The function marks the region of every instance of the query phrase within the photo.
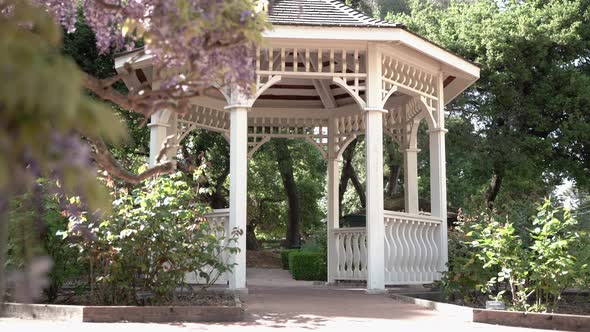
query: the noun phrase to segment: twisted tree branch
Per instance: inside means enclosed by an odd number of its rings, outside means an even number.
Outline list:
[[[96,163],[110,175],[131,184],[137,184],[144,180],[154,176],[169,174],[175,172],[177,169],[177,161],[172,161],[166,162],[150,168],[147,170],[139,174],[134,174],[123,168],[118,161],[112,154],[103,140],[99,138],[87,138],[93,150],[93,156]],[[164,155],[161,151],[159,155]],[[163,150],[167,150],[166,146]]]

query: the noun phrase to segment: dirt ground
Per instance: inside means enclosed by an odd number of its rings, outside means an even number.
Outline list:
[[[261,250],[255,251],[249,250],[247,252],[247,256],[246,260],[248,268],[281,268],[280,254],[278,252],[270,251],[265,251]]]

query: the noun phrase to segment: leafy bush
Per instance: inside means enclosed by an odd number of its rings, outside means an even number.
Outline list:
[[[284,249],[280,252],[281,264],[283,269],[285,270],[289,270],[289,254],[293,252],[298,252],[301,250],[297,249]]]
[[[289,268],[292,275],[295,280],[319,280],[323,281],[327,280],[327,265],[325,253],[300,251],[298,252],[293,252],[289,253]]]
[[[539,205],[535,216],[519,220],[511,213],[514,223],[509,216],[487,211],[472,216],[462,217],[460,224],[450,237],[450,260],[449,269],[443,279],[443,288],[448,296],[458,296],[466,303],[476,304],[481,295],[498,300],[507,299],[514,309],[529,311],[552,311],[556,309],[564,289],[571,287],[584,287],[590,273],[588,258],[584,253],[589,250],[588,241],[581,239],[577,222],[567,210],[554,207],[548,199],[543,204]]]
[[[150,292],[154,294],[153,302],[163,303],[171,299],[175,289],[183,284],[185,273],[194,271],[201,278],[213,283],[221,273],[231,270],[232,266],[223,261],[223,256],[227,253],[235,253],[238,249],[235,245],[241,230],[233,230],[231,234],[223,235],[223,226],[209,223],[201,217],[209,208],[196,200],[198,188],[191,187],[182,179],[182,175],[178,173],[168,176],[163,176],[146,181],[139,187],[134,189],[129,193],[125,190],[119,190],[114,201],[112,215],[99,222],[93,222],[83,217],[71,221],[69,234],[77,238],[76,246],[90,266],[91,282],[91,291],[96,301],[103,304],[128,304],[137,302],[136,297],[137,292]],[[83,229],[88,229],[91,235],[83,236]],[[219,273],[209,273],[211,266]]]
[[[310,232],[311,234],[309,237],[301,247],[301,251],[322,252],[327,253],[327,231],[325,225],[323,225],[319,227],[313,227]]]

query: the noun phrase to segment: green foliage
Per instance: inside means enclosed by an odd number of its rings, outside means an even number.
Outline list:
[[[289,270],[289,254],[293,252],[298,252],[301,250],[297,249],[284,249],[280,251],[281,264],[282,268],[286,270]]]
[[[62,39],[62,30],[43,9],[31,6],[25,1],[9,1],[5,6],[12,6],[11,15],[0,15],[0,71],[3,77],[11,77],[0,84],[0,110],[2,117],[0,135],[0,188],[4,191],[26,191],[32,177],[26,173],[31,171],[23,163],[24,159],[37,163],[36,167],[40,170],[42,176],[50,176],[55,169],[61,167],[61,181],[60,186],[68,192],[84,193],[87,203],[103,206],[107,205],[107,195],[96,182],[93,170],[90,166],[70,161],[65,165],[58,164],[68,155],[57,146],[56,137],[80,133],[94,137],[102,137],[114,141],[123,136],[123,128],[120,123],[107,108],[88,97],[82,87],[82,77],[75,63],[61,53]],[[26,30],[23,25],[31,26]]]
[[[479,206],[493,175],[502,178],[498,204],[549,195],[555,185],[572,178],[581,188],[588,188],[589,180],[590,151],[587,147],[590,140],[590,124],[587,106],[590,102],[590,68],[588,58],[590,46],[590,2],[581,0],[567,1],[530,0],[526,1],[462,0],[449,1],[443,0],[401,0],[403,12],[389,12],[387,19],[408,25],[409,29],[481,65],[481,78],[467,91],[447,107],[449,114],[446,124],[448,129],[447,160],[451,161],[447,170],[449,201],[452,206]]]
[[[89,226],[93,233],[90,241],[81,239],[75,244],[82,256],[90,265],[92,290],[98,302],[104,304],[129,304],[135,302],[136,291],[149,291],[155,294],[154,302],[163,303],[171,299],[175,288],[182,285],[186,273],[194,272],[209,283],[213,283],[221,273],[231,270],[232,266],[222,260],[225,253],[234,253],[239,250],[236,246],[237,237],[243,230],[234,230],[229,234],[224,234],[223,226],[209,223],[200,217],[210,209],[196,200],[198,191],[204,189],[190,187],[182,178],[181,173],[151,179],[129,192],[124,189],[117,191],[113,206],[113,212],[110,217],[95,223],[90,221]],[[88,223],[85,219],[70,223],[70,236],[78,236],[79,223]],[[212,266],[218,273],[209,273]],[[194,177],[199,177],[201,172],[197,171]],[[226,239],[227,244],[221,244]],[[69,233],[63,233],[64,237]]]
[[[324,223],[320,227],[316,227],[310,230],[310,235],[307,240],[303,243],[301,247],[301,251],[320,252],[327,253],[327,231]]]
[[[477,304],[482,294],[498,300],[508,299],[513,309],[529,311],[554,311],[557,307],[563,291],[570,287],[588,287],[588,279],[590,272],[587,250],[589,242],[583,239],[577,222],[568,210],[553,206],[549,200],[545,200],[529,218],[519,219],[516,213],[497,213],[488,210],[472,216],[463,217],[458,228],[450,235],[449,270],[444,274],[443,285],[447,296],[458,296],[467,304]]]
[[[43,199],[43,215],[37,220],[35,208],[32,204],[30,195],[22,195],[14,199],[10,205],[8,218],[9,226],[8,255],[6,265],[6,270],[22,270],[35,257],[47,255],[51,258],[52,266],[48,276],[49,284],[43,290],[48,302],[52,302],[57,298],[59,290],[67,279],[78,277],[85,272],[85,267],[78,262],[76,250],[70,247],[68,242],[56,234],[67,229],[68,219],[62,214],[55,196],[44,192]],[[51,185],[47,182],[43,182],[43,187]],[[43,224],[36,224],[39,220]]]
[[[274,148],[271,141],[260,148],[249,163],[248,172],[248,222],[256,225],[257,234],[270,239],[281,239],[285,237],[288,218],[288,210],[287,199],[276,159]],[[303,140],[287,140],[288,150],[293,160],[294,177],[297,188],[299,203],[300,207],[305,207],[300,210],[300,230],[304,238],[320,225],[325,216],[325,212],[322,207],[325,194],[326,168],[326,162],[314,146]]]
[[[325,281],[327,278],[327,262],[325,253],[304,251],[295,251],[289,253],[289,269],[292,275],[295,280],[304,280]]]

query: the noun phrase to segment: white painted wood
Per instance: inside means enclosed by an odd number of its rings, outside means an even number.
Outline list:
[[[404,169],[404,193],[405,211],[409,213],[416,214],[419,212],[418,177],[418,166],[417,157],[420,150],[415,148],[409,148],[404,150],[403,149]]]
[[[149,166],[151,167],[155,166],[160,163],[166,162],[167,161],[166,157],[164,160],[157,161],[157,158],[162,150],[167,139],[168,135],[168,128],[170,127],[169,120],[170,115],[168,111],[164,110],[160,110],[152,115],[148,127],[150,129],[149,158]]]
[[[478,66],[450,52],[426,39],[404,29],[394,28],[341,27],[296,26],[284,26],[274,26],[272,30],[265,31],[263,35],[265,39],[276,40],[295,39],[302,40],[313,40],[320,41],[326,45],[332,45],[344,41],[365,41],[370,42],[401,43],[418,52],[429,56],[435,62],[439,62],[448,66],[453,67],[461,71],[464,75],[479,78],[480,70]]]
[[[367,290],[372,291],[383,290],[385,286],[384,279],[384,238],[383,207],[383,111],[379,107],[382,101],[381,90],[381,54],[375,43],[369,43],[367,54],[367,70],[369,74],[367,81],[367,104],[370,108],[365,108],[366,144],[366,214],[368,258],[367,265]]]
[[[334,241],[332,243],[334,254],[334,280],[366,280],[367,276],[367,245],[366,230],[363,226],[359,228],[344,228],[334,229],[331,231]]]
[[[227,239],[231,235],[229,229],[229,209],[216,209],[211,212],[204,215],[207,222],[211,225],[212,229],[216,230],[213,234],[220,240],[219,244],[222,248],[226,246],[228,242]],[[210,266],[205,266],[202,271],[209,273],[210,278],[215,280],[214,284],[224,285],[228,283],[228,276],[226,272],[221,274]],[[196,272],[187,272],[185,274],[184,281],[189,284],[207,284],[206,280],[202,277],[198,276]],[[220,256],[221,261],[227,264],[229,255],[225,252],[217,252],[213,254]]]
[[[237,253],[231,256],[230,261],[236,265],[229,277],[229,289],[246,289],[246,247],[247,201],[247,173],[248,135],[247,131],[248,127],[247,121],[248,107],[238,106],[228,106],[230,113],[230,197],[229,230],[238,229],[242,230],[242,234],[238,240],[237,245],[241,250]]]
[[[439,270],[442,271],[446,270],[446,264],[448,260],[447,225],[447,206],[446,175],[445,137],[446,129],[444,129],[444,102],[439,102],[435,114],[438,127],[429,131],[430,157],[431,214],[442,220],[442,226],[440,230],[438,240],[441,250],[441,257],[439,263]],[[440,87],[442,83],[443,76],[441,72],[439,76]],[[442,87],[439,92],[443,94]]]
[[[440,252],[439,238],[441,223],[439,219],[429,216],[392,211],[384,211],[384,217],[383,221],[385,238],[384,255],[384,284],[390,285],[430,283],[440,278],[439,272]],[[335,273],[334,280],[367,280],[369,270],[367,269],[368,259],[368,246],[366,228],[341,228],[332,230],[332,236],[335,242],[331,244],[336,256]]]
[[[438,253],[440,249],[437,239],[439,232],[441,221],[435,218],[416,214],[411,214],[392,211],[385,211],[384,216],[386,240],[386,245],[390,248],[390,252],[385,262],[386,270],[386,285],[430,283],[439,278],[438,269]]]
[[[328,129],[328,176],[327,193],[328,197],[327,214],[327,231],[328,240],[327,257],[328,271],[327,282],[334,282],[337,274],[338,264],[338,252],[335,244],[336,242],[334,230],[339,228],[339,190],[340,168],[340,158],[338,158],[337,135],[337,119],[331,118]]]

